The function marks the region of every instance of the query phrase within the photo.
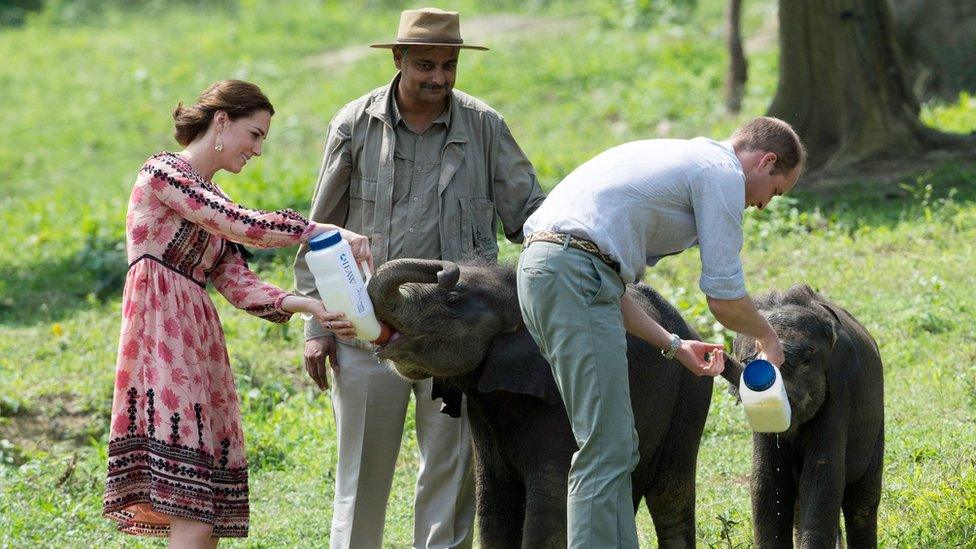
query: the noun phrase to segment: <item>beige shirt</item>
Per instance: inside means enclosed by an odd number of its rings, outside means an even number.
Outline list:
[[[338,225],[369,237],[376,267],[393,258],[404,257],[458,261],[477,258],[496,260],[498,251],[496,235],[499,220],[507,239],[517,243],[523,239],[522,224],[545,199],[531,164],[513,138],[502,116],[482,101],[455,89],[451,95],[441,148],[424,146],[420,161],[433,164],[427,155],[431,150],[438,152],[439,168],[430,167],[427,176],[397,185],[398,161],[409,160],[408,148],[400,148],[401,135],[390,107],[399,74],[388,85],[376,89],[343,107],[330,123],[323,160],[312,201],[310,220]],[[295,279],[298,293],[318,298],[314,280],[303,258],[308,249],[303,243],[295,260]],[[326,332],[313,320],[305,323],[306,338],[322,337]],[[428,238],[412,238],[419,230],[429,235],[436,218],[437,244]],[[402,207],[405,196],[407,205],[416,203],[417,210]],[[416,172],[417,146],[412,147]],[[423,188],[426,196],[410,194]]]
[[[441,168],[441,155],[447,136],[450,119],[450,105],[434,120],[429,128],[421,134],[414,132],[402,117],[395,101],[390,98],[390,109],[395,129],[393,215],[395,226],[405,229],[390,231],[390,257],[404,257],[440,259],[439,209],[438,180]],[[404,220],[399,225],[396,220]]]

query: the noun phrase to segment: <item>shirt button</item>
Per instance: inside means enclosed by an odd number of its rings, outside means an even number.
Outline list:
[[[410,227],[408,230],[409,233],[413,233],[415,231],[414,227]]]
[[[422,166],[416,166],[416,171],[419,172],[423,171],[423,170]]]
[[[419,199],[420,198],[415,196],[410,199],[414,202],[417,202]]]

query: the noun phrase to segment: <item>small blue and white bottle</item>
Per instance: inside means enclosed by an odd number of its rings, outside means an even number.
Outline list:
[[[739,385],[739,394],[744,407],[749,425],[754,432],[763,433],[780,433],[788,430],[791,422],[791,410],[781,372],[771,363],[765,360],[758,359],[750,362],[745,366]]]

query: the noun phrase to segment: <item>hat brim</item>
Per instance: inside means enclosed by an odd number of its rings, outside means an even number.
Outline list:
[[[393,43],[384,43],[372,44],[368,47],[375,48],[382,48],[391,49],[395,47],[403,46],[410,47],[414,46],[427,47],[450,47],[462,49],[469,49],[483,51],[489,50],[489,48],[484,46],[452,43],[428,42],[395,42]]]

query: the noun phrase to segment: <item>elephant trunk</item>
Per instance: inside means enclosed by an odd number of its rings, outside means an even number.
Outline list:
[[[725,359],[725,367],[723,371],[720,375],[730,384],[729,393],[739,399],[738,388],[744,367],[740,361],[735,358],[726,352]]]
[[[452,262],[433,260],[407,259],[398,259],[386,263],[375,273],[368,286],[368,294],[375,307],[382,311],[391,312],[395,311],[404,299],[399,290],[401,285],[407,283],[437,283],[444,288],[453,288],[459,279],[460,273],[458,266]]]

